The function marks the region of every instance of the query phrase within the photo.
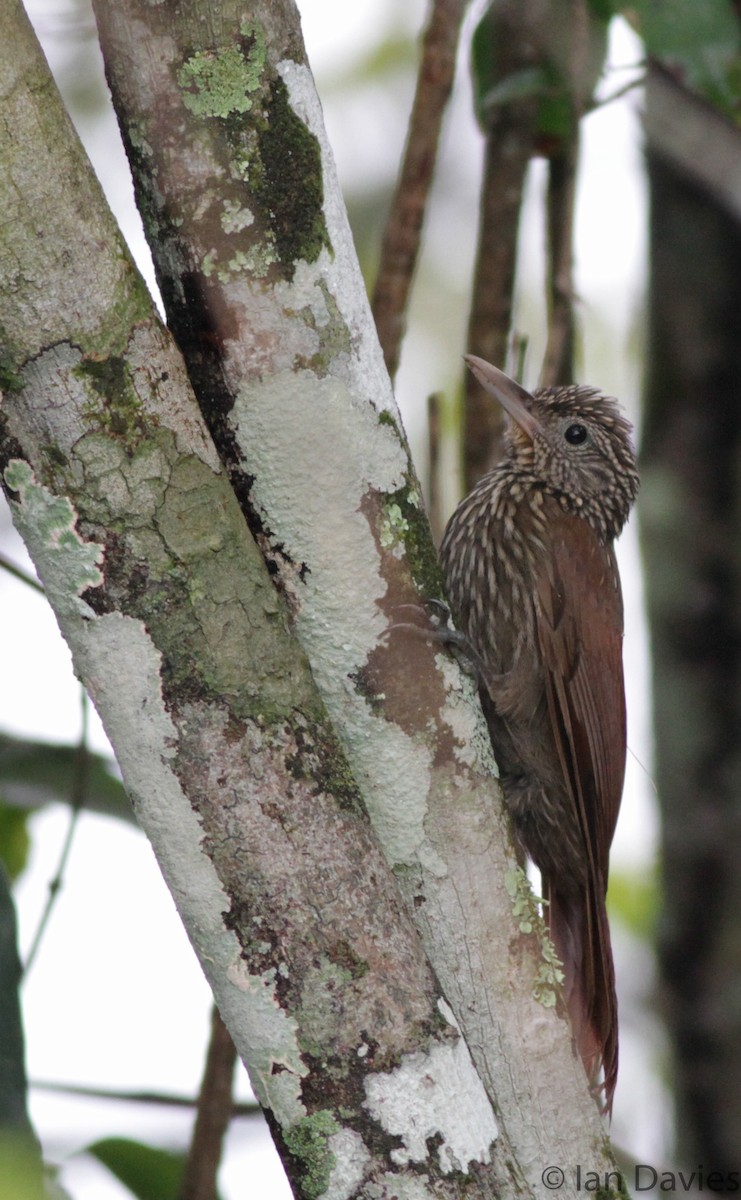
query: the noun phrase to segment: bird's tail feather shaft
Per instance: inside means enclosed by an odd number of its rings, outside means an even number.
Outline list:
[[[544,891],[549,903],[546,910],[550,936],[564,969],[564,992],[576,1045],[591,1085],[604,1091],[604,1111],[610,1116],[618,1068],[617,1007],[614,969],[608,921],[604,898],[591,886],[576,894],[560,895],[554,888],[546,886]],[[599,1083],[600,1071],[604,1079]]]

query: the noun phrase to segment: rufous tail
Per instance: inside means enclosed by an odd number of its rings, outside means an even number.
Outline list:
[[[545,913],[551,939],[564,968],[564,992],[576,1045],[592,1088],[604,1092],[603,1111],[610,1116],[618,1069],[618,1028],[615,977],[609,927],[604,897],[591,882],[581,893],[561,895],[544,880],[544,897],[549,901]]]

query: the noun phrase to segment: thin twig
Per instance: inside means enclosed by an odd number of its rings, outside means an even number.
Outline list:
[[[548,296],[548,339],[540,380],[542,386],[556,386],[573,382],[574,374],[575,328],[573,262],[574,218],[579,137],[578,126],[575,122],[572,132],[563,140],[559,151],[550,158],[547,204],[548,244],[547,290]]]
[[[232,1094],[236,1051],[230,1035],[217,1009],[213,1006],[211,1035],[198,1103],[198,1109],[182,1183],[179,1200],[217,1200],[217,1174],[222,1155],[223,1142],[233,1110]]]
[[[380,264],[372,301],[373,313],[387,368],[393,380],[398,365],[411,284],[419,252],[421,230],[435,165],[443,115],[453,84],[459,35],[467,0],[432,0],[431,14],[424,37],[416,90],[403,162],[382,243]]]
[[[47,900],[26,959],[23,974],[27,976],[40,947],[60,890],[63,884],[64,876],[79,818],[87,797],[90,760],[88,744],[89,702],[86,690],[81,687],[81,735],[79,740],[71,786],[70,803],[70,820],[55,874],[49,884]]]
[[[45,596],[45,590],[39,581],[27,571],[17,565],[4,554],[0,552],[0,568],[41,594]]]
[[[34,1080],[28,1085],[32,1088],[47,1092],[107,1101],[168,1107],[194,1109],[198,1104],[198,1098],[166,1093],[97,1087],[52,1081]],[[246,1101],[232,1104],[231,1118],[248,1118],[259,1116],[262,1111],[257,1101]]]
[[[592,102],[587,106],[585,116],[604,107],[622,98],[634,90],[645,87],[646,83],[646,76],[645,72],[638,77],[628,82],[609,95]]]
[[[521,102],[502,113],[487,134],[480,206],[479,234],[467,342],[468,351],[496,365],[504,366],[511,322],[520,214],[527,168],[534,149],[536,106],[534,102]],[[503,422],[501,407],[493,402],[469,370],[465,378],[465,401],[463,433],[464,488],[468,492],[500,457]]]
[[[434,542],[438,546],[441,539],[443,528],[440,471],[441,425],[441,410],[442,400],[440,394],[434,393],[428,397],[428,482],[427,509]]]

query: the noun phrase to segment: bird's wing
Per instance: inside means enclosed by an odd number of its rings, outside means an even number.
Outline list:
[[[548,918],[551,935],[564,965],[566,997],[577,1042],[589,1079],[595,1084],[600,1066],[604,1069],[605,1108],[610,1112],[618,1067],[617,1016],[614,971],[605,903],[610,847],[618,814],[624,778],[626,727],[622,656],[623,613],[619,579],[613,549],[602,545],[587,522],[555,510],[547,522],[549,547],[536,575],[535,598],[537,635],[542,657],[550,721],[568,793],[583,840],[588,867],[586,892],[578,896],[560,887],[560,880],[543,880],[550,903]]]
[[[585,851],[606,889],[609,853],[621,799],[625,766],[626,724],[622,657],[623,611],[618,571],[612,547],[605,547],[585,520],[567,515],[557,508],[547,522],[549,546],[536,575],[535,599],[537,635],[542,656],[548,705],[558,753],[585,843]]]

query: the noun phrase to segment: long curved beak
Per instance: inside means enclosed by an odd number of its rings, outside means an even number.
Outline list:
[[[504,373],[476,355],[464,355],[464,360],[485,390],[497,400],[511,418],[532,441],[536,434],[542,431],[542,426],[530,410],[529,406],[533,400],[532,395]]]

